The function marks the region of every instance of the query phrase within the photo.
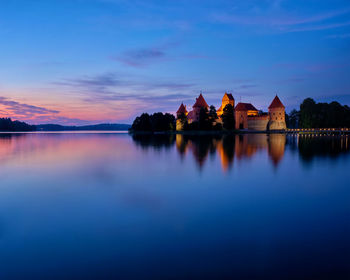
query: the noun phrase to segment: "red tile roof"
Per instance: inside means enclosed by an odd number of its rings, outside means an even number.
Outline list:
[[[236,111],[258,111],[252,104],[248,103],[238,103],[235,108]]]
[[[197,99],[196,97],[196,101],[194,105],[192,106],[195,107],[199,107],[203,108],[201,107],[207,108],[209,107],[204,98],[201,93]]]
[[[277,95],[276,95],[272,102],[268,108],[268,109],[277,108],[285,108],[285,107],[280,100]]]
[[[187,113],[186,106],[182,105],[184,104],[182,102],[179,108],[176,113],[177,114],[186,114]]]

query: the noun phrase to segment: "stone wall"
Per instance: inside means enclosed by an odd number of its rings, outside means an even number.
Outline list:
[[[263,115],[265,116],[249,117],[248,118],[248,128],[249,130],[262,131],[266,131],[268,128],[269,116],[267,115]]]
[[[235,111],[235,129],[248,129],[248,120],[247,111]]]

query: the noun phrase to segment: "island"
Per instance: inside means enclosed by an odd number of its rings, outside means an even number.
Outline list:
[[[300,106],[300,110],[293,109],[289,114],[286,113],[284,104],[276,94],[268,107],[266,112],[257,109],[253,104],[240,102],[235,105],[235,99],[231,93],[225,93],[221,101],[220,107],[216,110],[214,105],[209,106],[201,92],[192,106],[192,110],[188,111],[186,106],[182,102],[176,112],[176,117],[168,112],[164,114],[160,112],[149,115],[148,113],[143,113],[135,119],[129,131],[132,133],[145,132],[151,133],[158,132],[169,132],[182,133],[187,132],[196,133],[203,132],[224,133],[280,133],[287,132],[291,129],[315,129],[326,128],[330,130],[338,129],[342,131],[346,128],[350,128],[350,108],[335,101],[329,103],[316,103],[312,98],[306,98]]]

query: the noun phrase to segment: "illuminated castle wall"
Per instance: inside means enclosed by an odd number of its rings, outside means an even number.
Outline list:
[[[218,122],[221,122],[221,117],[224,111],[225,106],[229,104],[234,108],[235,125],[235,129],[242,129],[258,131],[275,130],[286,130],[285,113],[285,107],[280,100],[277,95],[275,97],[268,108],[268,113],[263,113],[257,109],[250,103],[245,103],[239,102],[235,107],[235,101],[232,94],[225,93],[222,99],[221,105],[217,111],[217,114],[219,118]],[[202,94],[201,93],[192,107],[192,111],[188,112],[185,105],[181,104],[177,112],[177,116],[178,120],[182,116],[187,115],[188,123],[199,121],[199,113],[202,108],[208,109],[209,107]],[[181,122],[177,121],[177,130],[182,130]]]

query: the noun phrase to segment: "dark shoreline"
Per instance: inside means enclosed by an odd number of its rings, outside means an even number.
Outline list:
[[[290,134],[321,135],[346,135],[350,134],[350,129],[345,130],[337,129],[324,130],[302,129],[298,130],[292,129],[285,130],[263,131],[244,130],[222,131],[161,131],[157,132],[143,131],[129,131],[128,133],[131,135],[178,135],[176,134],[183,135],[231,135],[254,134]]]
[[[129,131],[128,133],[131,135],[178,135],[176,134],[183,135],[230,135],[249,134],[287,134],[287,131],[283,130],[279,131],[255,131],[249,130],[245,131],[241,130],[228,131],[222,130],[224,131],[162,131],[158,132],[142,131]]]

